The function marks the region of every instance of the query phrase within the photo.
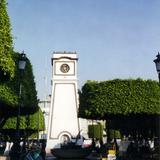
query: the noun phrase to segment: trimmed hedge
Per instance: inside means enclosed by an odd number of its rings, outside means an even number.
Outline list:
[[[43,114],[40,108],[33,114],[20,116],[20,133],[21,137],[30,137],[32,135],[37,135],[38,132],[43,130],[45,129],[45,125],[44,118]],[[16,117],[11,117],[7,119],[1,131],[6,138],[5,139],[9,141],[13,141],[15,137],[16,133],[16,127],[17,121]]]
[[[137,80],[130,79],[124,80],[117,79],[113,80],[99,82],[95,81],[87,81],[87,83],[83,86],[81,91],[80,94],[80,99],[79,116],[84,118],[101,119],[106,119],[107,116],[114,115],[119,115],[142,114],[146,114],[153,115],[155,114],[160,115],[160,86],[158,82],[152,80],[148,80],[136,79]]]
[[[26,115],[20,116],[20,129],[25,129],[27,128],[29,130],[43,130],[45,127],[44,121],[44,117],[42,112],[40,108],[33,114],[30,114],[29,117],[29,124],[27,124],[26,116],[28,115]],[[16,117],[12,117],[14,118],[8,118],[6,121],[5,125],[3,127],[4,131],[6,129],[16,129],[16,121],[17,121]],[[38,122],[39,120],[39,124]]]
[[[88,125],[88,132],[89,138],[93,138],[100,139],[101,140],[103,136],[103,126],[100,124],[94,124],[92,125]]]

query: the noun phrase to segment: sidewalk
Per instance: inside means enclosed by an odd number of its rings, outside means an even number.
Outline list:
[[[49,160],[56,160],[56,158],[50,153],[46,153],[46,158],[44,159]]]
[[[55,160],[57,158],[53,157],[49,157],[51,156],[44,158],[47,160]]]

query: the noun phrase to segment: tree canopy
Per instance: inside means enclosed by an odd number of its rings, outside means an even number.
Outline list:
[[[44,119],[42,111],[39,109],[33,114],[29,114],[28,117],[29,115],[29,124],[26,123],[28,123],[26,117],[27,115],[25,115],[21,116],[20,125],[20,129],[24,129],[28,128],[30,130],[37,130],[39,127],[39,130],[43,130],[45,126],[44,125]],[[16,129],[16,117],[12,117],[14,118],[8,118],[6,121],[5,126],[4,124],[3,129]]]
[[[88,81],[88,82],[84,84],[80,93],[80,99],[79,116],[82,117],[87,118],[106,119],[107,116],[118,115],[142,114],[154,115],[155,114],[160,115],[160,87],[158,82],[152,80],[148,80],[136,79],[137,80],[130,79],[124,80],[116,79],[114,80],[104,81],[100,82],[94,81]]]
[[[9,17],[7,11],[6,4],[6,0],[1,0],[0,3],[0,79],[1,81],[5,79],[9,79],[14,77],[14,73],[15,65],[13,58],[13,42],[11,34],[11,30]]]
[[[38,132],[36,131],[41,131],[45,129],[44,117],[42,112],[40,108],[33,114],[24,115],[20,116],[20,127],[21,135],[25,136],[26,132],[29,137],[32,133]],[[16,131],[16,125],[17,121],[16,117],[10,117],[6,119],[5,124],[4,124],[2,129],[2,133],[4,133],[10,137],[10,139],[14,139],[14,138]]]
[[[159,129],[160,107],[160,86],[158,82],[152,80],[148,80],[136,79],[137,80],[129,79],[124,80],[116,79],[114,80],[104,81],[100,82],[94,81],[87,81],[84,85],[79,93],[80,97],[79,116],[83,118],[94,119],[102,119],[107,120],[107,131],[111,130],[109,129],[119,130],[121,134],[129,134],[135,137],[138,135],[142,135],[146,137],[151,137],[159,135]]]
[[[20,53],[18,53],[14,52],[13,47],[13,39],[11,33],[11,29],[10,20],[7,11],[7,5],[6,0],[0,0],[0,129],[7,130],[11,130],[15,130],[17,112],[19,107],[20,107],[21,113],[21,121],[20,128],[24,130],[27,126],[31,129],[29,130],[35,130],[37,125],[36,124],[36,118],[38,113],[40,120],[44,119],[43,118],[43,114],[40,112],[38,112],[38,104],[37,93],[34,79],[32,66],[29,59],[27,57],[26,62],[26,66],[22,77],[22,71],[19,70],[18,65],[19,60],[20,56]],[[30,116],[30,120],[31,122],[29,126],[25,122],[26,116]],[[40,128],[44,128],[44,124],[40,123]],[[21,87],[21,97],[20,94],[20,85]],[[8,135],[12,132],[9,131]]]
[[[8,116],[14,116],[17,112],[16,108],[20,105],[19,100],[19,90],[20,82],[22,85],[22,97],[23,103],[22,112],[23,110],[25,115],[26,113],[27,112],[35,112],[35,108],[36,110],[38,107],[37,91],[36,90],[34,79],[32,68],[32,66],[29,60],[30,59],[27,59],[26,66],[22,77],[20,76],[20,72],[18,68],[18,62],[20,54],[18,53],[14,53],[14,60],[16,65],[15,70],[15,74],[14,78],[5,82],[0,82],[0,110],[1,114]]]

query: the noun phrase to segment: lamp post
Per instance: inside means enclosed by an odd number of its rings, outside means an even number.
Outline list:
[[[19,102],[17,112],[16,130],[15,142],[14,143],[11,149],[11,157],[17,157],[17,159],[20,155],[20,147],[21,149],[20,144],[20,117],[21,113],[22,101],[22,87],[21,80],[23,76],[23,73],[25,69],[26,61],[26,56],[24,52],[24,50],[19,56],[18,62],[19,76]]]
[[[154,61],[156,66],[157,74],[158,72],[159,84],[160,82],[160,53],[158,52],[157,56],[155,57],[157,57]]]
[[[19,103],[17,115],[17,121],[16,128],[17,138],[19,141],[20,137],[20,116],[21,112],[22,100],[22,86],[21,81],[25,67],[26,63],[26,56],[24,52],[24,51],[20,54],[18,66],[20,72],[20,76],[19,91]]]
[[[154,61],[156,66],[157,74],[158,72],[159,83],[160,85],[160,53],[158,52],[159,53],[155,56],[157,57]],[[157,121],[156,119],[157,123],[156,121],[157,124],[156,129],[157,127],[157,131],[159,142],[160,143],[160,117],[158,114],[157,117]],[[159,144],[159,145],[160,145],[160,144]]]

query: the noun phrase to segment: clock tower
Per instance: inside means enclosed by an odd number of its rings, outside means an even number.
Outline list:
[[[60,148],[61,145],[69,142],[72,138],[76,137],[79,132],[80,129],[78,115],[77,117],[78,105],[77,74],[77,62],[78,60],[76,52],[55,52],[53,53],[52,64],[52,88],[51,103],[49,117],[49,121],[47,143],[47,148],[49,149],[56,148]]]

